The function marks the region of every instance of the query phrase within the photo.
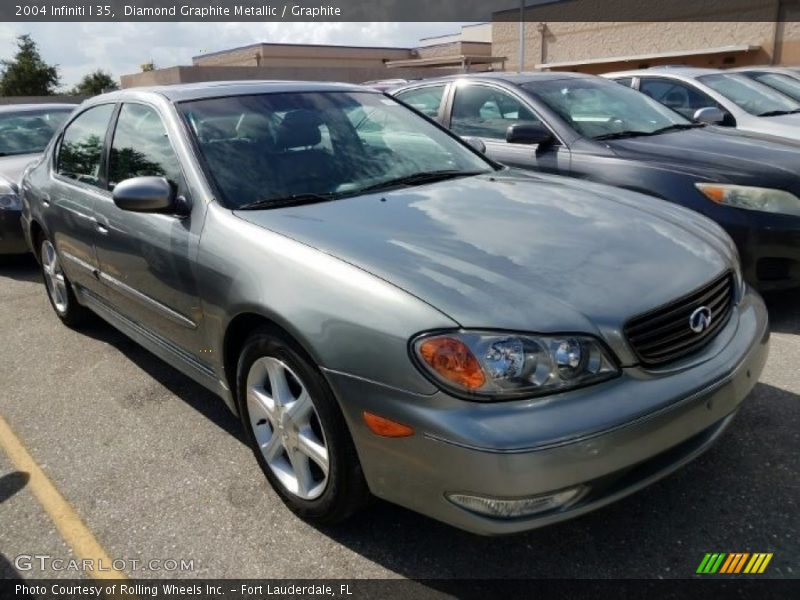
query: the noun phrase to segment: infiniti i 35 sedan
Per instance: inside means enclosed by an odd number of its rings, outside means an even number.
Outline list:
[[[240,417],[256,458],[277,494],[297,515],[315,522],[338,522],[362,506],[371,494],[477,533],[498,534],[525,530],[582,514],[640,489],[698,456],[726,429],[760,375],[768,353],[768,317],[761,298],[743,283],[732,241],[716,224],[696,213],[635,192],[499,167],[444,129],[385,95],[356,85],[295,82],[227,82],[120,91],[92,99],[79,108],[23,182],[25,234],[40,260],[49,300],[59,319],[74,326],[91,310],[172,365],[219,395]]]
[[[642,94],[599,77],[572,73],[550,72],[517,74],[500,72],[428,80],[393,90],[393,95],[482,147],[489,157],[509,166],[567,175],[655,195],[697,211],[719,223],[737,244],[746,281],[763,291],[800,287],[800,142],[754,134],[693,122]]]
[[[18,185],[25,167],[34,160],[43,151],[54,134],[75,106],[71,104],[20,104],[0,107],[0,255],[22,254],[28,251],[20,224],[21,208]]]

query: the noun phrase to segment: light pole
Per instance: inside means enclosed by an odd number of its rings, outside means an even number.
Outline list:
[[[520,9],[519,32],[519,61],[518,72],[521,73],[524,71],[525,47],[525,0],[520,0]]]

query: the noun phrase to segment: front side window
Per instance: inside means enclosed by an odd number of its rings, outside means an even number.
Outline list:
[[[504,140],[509,126],[518,123],[540,123],[539,119],[519,100],[510,94],[496,88],[476,85],[464,85],[457,89],[453,103],[451,118],[451,130],[459,135]]]
[[[642,78],[639,87],[640,91],[655,100],[691,119],[697,110],[710,107],[717,107],[717,103],[711,98],[685,83],[673,80],[653,78]]]
[[[583,136],[598,139],[629,135],[649,135],[667,129],[691,126],[688,120],[645,95],[611,81],[598,78],[567,78],[523,83],[522,87],[526,89],[560,116],[569,125]]]
[[[108,179],[110,188],[126,179],[143,176],[158,176],[166,178],[177,190],[183,189],[183,178],[178,159],[169,140],[167,132],[157,112],[149,106],[127,102],[121,108],[114,133],[109,160],[109,174]]]
[[[432,118],[436,118],[439,113],[446,85],[442,85],[428,86],[397,93],[396,97],[426,115]]]
[[[267,208],[310,197],[325,200],[364,193],[385,187],[411,185],[411,181],[436,177],[454,177],[492,171],[494,167],[442,130],[394,100],[380,94],[365,92],[288,92],[207,99],[184,102],[179,105],[200,150],[208,173],[219,189],[226,205],[232,208],[257,206]]]
[[[750,114],[758,116],[769,116],[789,113],[800,110],[800,104],[758,82],[738,74],[728,74],[723,73],[698,77],[698,80],[728,99]]]
[[[101,168],[103,145],[110,120],[114,110],[114,104],[104,104],[88,109],[81,114],[66,127],[60,145],[57,164],[57,171],[59,175],[97,187],[101,187]]]
[[[60,108],[56,109],[43,108],[42,110],[5,112],[0,112],[0,157],[5,156],[35,153],[42,153],[52,137],[71,112],[71,109]]]

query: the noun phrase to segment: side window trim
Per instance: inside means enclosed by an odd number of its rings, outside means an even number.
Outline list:
[[[186,193],[188,196],[188,181],[185,168],[179,152],[176,149],[168,129],[165,124],[162,112],[154,105],[148,102],[137,100],[126,100],[118,103],[108,131],[106,149],[104,156],[106,171],[107,176],[110,163],[110,158],[114,137],[116,133],[120,115],[125,104],[143,106],[153,111],[157,116],[164,131],[167,140],[174,155],[180,171],[181,177],[185,183]],[[104,191],[111,193],[112,188],[108,187],[112,184],[106,177]]]
[[[553,136],[555,140],[555,145],[561,146],[567,148],[568,146],[558,134],[546,121],[530,102],[515,91],[491,83],[481,82],[472,82],[467,80],[460,82],[460,85],[453,83],[451,87],[447,117],[445,122],[445,126],[452,131],[451,127],[452,123],[452,109],[454,105],[457,94],[458,88],[468,86],[489,88],[493,91],[507,94],[513,98],[533,114],[539,121]],[[482,140],[497,143],[508,144],[505,140],[499,140],[495,138],[487,138],[481,137]]]

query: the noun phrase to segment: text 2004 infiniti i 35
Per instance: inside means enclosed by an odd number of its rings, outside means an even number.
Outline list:
[[[119,91],[91,99],[76,112],[23,182],[25,232],[40,259],[50,301],[61,321],[75,325],[88,308],[221,397],[240,415],[257,460],[277,493],[299,516],[320,522],[339,521],[363,505],[370,493],[471,531],[490,535],[521,531],[581,514],[635,491],[696,457],[722,433],[759,377],[768,352],[767,314],[761,298],[743,284],[733,243],[716,224],[695,213],[640,194],[560,177],[520,172],[499,167],[437,125],[381,93],[343,84],[250,82]]]

